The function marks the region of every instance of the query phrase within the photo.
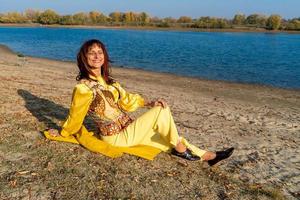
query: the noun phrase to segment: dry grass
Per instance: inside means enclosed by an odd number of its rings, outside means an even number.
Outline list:
[[[33,126],[22,126],[12,123],[8,131],[15,134],[5,134],[1,139],[1,156],[0,195],[1,199],[9,199],[13,198],[24,199],[120,199],[195,199],[282,199],[282,195],[272,188],[262,187],[253,187],[231,177],[229,173],[221,171],[217,168],[207,168],[207,166],[198,162],[188,162],[172,157],[168,154],[162,153],[153,161],[148,161],[135,157],[126,155],[120,158],[115,159],[111,159],[98,154],[92,153],[79,146],[75,145],[56,142],[52,142],[45,140]]]

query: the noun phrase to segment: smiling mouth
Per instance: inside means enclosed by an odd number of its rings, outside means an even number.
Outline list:
[[[92,62],[98,63],[104,61],[102,60],[95,60]]]

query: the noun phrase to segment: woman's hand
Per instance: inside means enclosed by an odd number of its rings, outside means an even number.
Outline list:
[[[164,108],[168,107],[167,106],[167,104],[165,100],[161,98],[154,101],[150,101],[152,102],[147,103],[147,106],[153,107],[156,106],[160,106]]]
[[[49,134],[53,137],[56,137],[61,136],[58,130],[56,129],[50,129],[48,130]]]
[[[167,106],[167,103],[165,99],[161,98],[157,100],[156,99],[156,103],[155,101],[156,105],[161,106],[164,108],[168,107]]]

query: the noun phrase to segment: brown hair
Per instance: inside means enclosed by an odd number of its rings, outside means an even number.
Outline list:
[[[96,39],[92,39],[83,43],[77,55],[77,65],[79,69],[79,73],[77,77],[76,76],[76,80],[87,79],[89,79],[90,69],[89,71],[90,67],[88,64],[87,59],[87,54],[89,50],[93,45],[97,45],[98,46],[103,50],[104,56],[104,62],[101,68],[101,74],[105,81],[109,84],[115,82],[111,76],[110,74],[111,70],[109,63],[110,62],[109,57],[104,44],[100,41]]]

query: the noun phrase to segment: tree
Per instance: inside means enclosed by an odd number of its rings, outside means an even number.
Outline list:
[[[142,12],[141,14],[140,12],[139,19],[140,23],[141,21],[141,25],[145,25],[149,23],[150,22],[150,18],[148,14],[144,12]]]
[[[218,18],[217,21],[217,27],[214,28],[228,28],[229,27],[228,23],[229,24],[228,20],[220,18]]]
[[[294,19],[288,21],[288,22],[285,28],[287,30],[296,30],[300,31],[300,18],[296,19],[298,18],[294,18]]]
[[[176,23],[177,20],[171,17],[167,17],[163,19],[163,22],[165,22],[169,24],[174,23]]]
[[[2,23],[25,23],[27,21],[25,17],[21,14],[17,12],[8,12],[8,13],[1,16],[0,21]]]
[[[257,14],[251,14],[253,15],[249,15],[246,19],[246,23],[252,25],[256,25],[258,27],[264,27],[266,26],[267,18],[266,16]]]
[[[96,24],[103,23],[107,22],[107,16],[106,16],[103,14],[97,11],[92,11],[90,12],[89,13],[89,20],[91,24]]]
[[[271,30],[275,30],[279,29],[280,25],[281,25],[281,21],[282,19],[280,15],[272,15],[268,18],[267,23],[267,28]]]
[[[101,13],[97,18],[97,22],[100,23],[106,23],[108,21],[108,17]]]
[[[185,16],[181,16],[177,21],[177,23],[191,23],[192,21],[191,17]]]
[[[193,25],[190,27],[197,28],[227,28],[228,26],[228,21],[226,19],[211,17],[202,17],[198,19],[197,19]]]
[[[59,24],[64,25],[74,25],[75,24],[73,18],[73,16],[71,15],[65,15],[61,17],[60,16]]]
[[[39,16],[37,21],[42,24],[55,24],[59,22],[59,18],[60,18],[58,14],[55,11],[48,9],[46,10],[39,15],[41,16]]]
[[[124,19],[122,21],[126,22],[124,23],[129,23],[137,21],[137,15],[135,13],[131,12],[126,12],[123,16]]]
[[[244,14],[236,14],[233,19],[233,24],[238,25],[243,25],[245,22],[246,18]]]
[[[112,22],[121,22],[122,20],[122,13],[120,12],[113,12],[109,14],[110,19],[111,17]]]
[[[0,14],[0,22],[3,23],[21,23],[32,22],[36,22],[38,21],[39,13],[38,11],[34,11],[34,10],[29,9],[25,11],[23,15],[23,13],[13,12],[9,12],[5,14]]]
[[[89,18],[92,24],[97,24],[98,23],[98,19],[100,16],[102,14],[97,11],[92,11],[90,12],[89,13]]]
[[[252,24],[254,25],[258,24],[258,15],[256,14],[251,14],[253,15],[249,15],[246,20],[247,25],[248,24]]]
[[[167,17],[163,19],[157,24],[156,25],[157,27],[168,28],[166,27],[171,27],[171,23],[172,24],[176,23],[176,19],[175,19],[171,17]]]
[[[39,16],[40,16],[40,12],[32,9],[29,9],[25,10],[24,14],[27,19],[29,22],[34,22],[32,23],[38,22]]]
[[[152,17],[151,19],[150,17],[150,22],[153,23],[160,23],[163,21],[158,17]]]
[[[80,12],[73,15],[74,24],[79,25],[84,25],[88,23],[89,19],[89,18],[87,14],[83,12]]]

